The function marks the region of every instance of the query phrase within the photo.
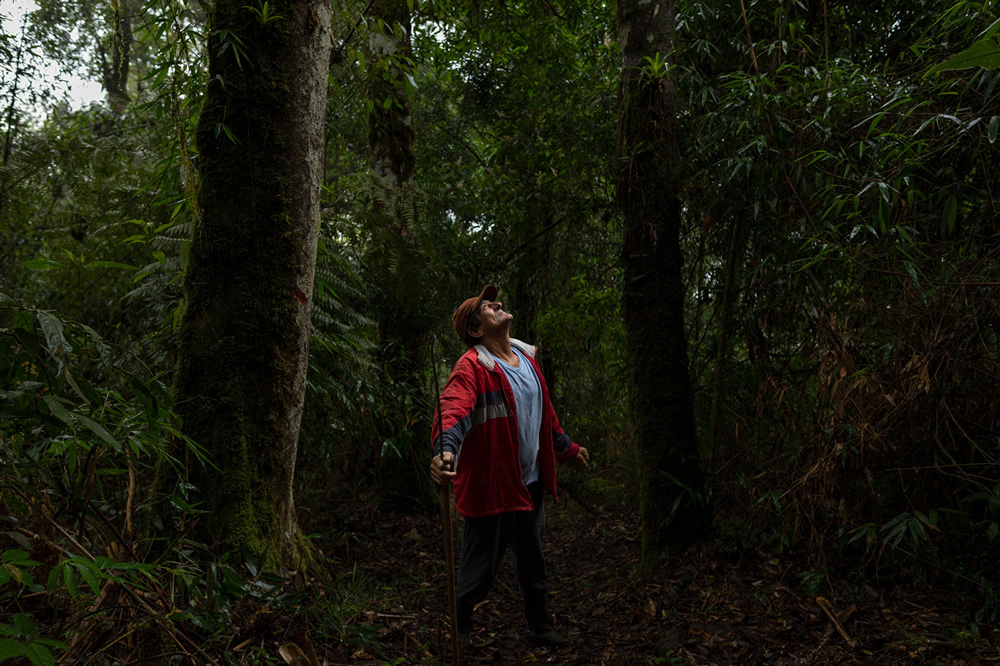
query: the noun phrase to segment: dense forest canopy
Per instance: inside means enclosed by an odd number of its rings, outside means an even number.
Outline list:
[[[640,576],[669,566],[696,536],[727,553],[756,552],[791,562],[788,583],[808,597],[883,583],[947,587],[962,628],[975,637],[995,621],[1000,493],[998,139],[1000,128],[1000,26],[993,1],[892,0],[876,4],[796,0],[636,2],[399,0],[317,2],[162,0],[39,0],[21,30],[5,19],[0,36],[0,493],[0,658],[139,660],[175,651],[213,661],[197,638],[232,633],[242,602],[277,613],[301,607],[305,624],[342,638],[346,536],[329,517],[339,505],[363,506],[374,522],[399,511],[433,515],[429,430],[437,391],[464,347],[451,330],[453,308],[488,283],[498,284],[516,336],[536,344],[563,427],[594,456],[590,471],[565,474],[566,492],[585,506],[614,505],[643,516],[632,536],[642,540]],[[232,451],[253,439],[242,455],[263,479],[283,468],[287,517],[277,541],[247,536],[213,513],[237,492],[252,496],[265,484],[233,483]],[[43,75],[52,69],[102,83],[105,99],[76,108]],[[228,419],[200,428],[197,403],[235,406]],[[138,628],[120,642],[98,642],[95,628],[127,621]],[[224,376],[239,391],[208,394],[206,387],[241,362],[254,372]],[[258,528],[280,501],[270,496],[245,513]],[[298,66],[327,81],[304,102]],[[247,424],[257,416],[272,430],[219,444],[220,431],[264,432]],[[227,341],[288,332],[279,343],[236,347]],[[295,65],[284,45],[324,39]],[[305,576],[328,593],[304,600]]]

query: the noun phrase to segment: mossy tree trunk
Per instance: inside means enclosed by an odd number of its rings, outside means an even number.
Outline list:
[[[421,378],[421,353],[428,337],[430,324],[425,303],[426,268],[414,230],[415,212],[413,193],[414,151],[414,130],[406,76],[413,68],[411,44],[411,20],[408,0],[374,0],[370,9],[367,66],[368,93],[372,109],[367,123],[371,159],[373,250],[368,262],[372,273],[381,344],[380,360],[395,406],[379,439],[393,444],[378,450],[379,490],[384,500],[396,506],[411,507],[430,501],[429,486],[421,481],[426,465],[427,444],[430,440],[429,412],[422,397],[427,393]]]
[[[197,129],[200,219],[195,226],[184,284],[185,308],[180,326],[175,407],[184,420],[184,432],[206,449],[215,469],[192,462],[187,468],[201,507],[210,512],[200,517],[201,536],[224,552],[248,551],[263,556],[268,566],[296,567],[300,562],[299,532],[294,512],[292,485],[305,386],[318,227],[325,102],[331,41],[329,0],[274,0],[259,7],[241,0],[216,0],[210,15],[209,82]]]
[[[622,58],[619,106],[617,194],[624,218],[623,260],[625,271],[624,307],[629,368],[630,405],[639,460],[640,505],[644,562],[648,564],[687,545],[708,527],[709,517],[693,413],[683,316],[682,254],[680,247],[681,207],[677,171],[679,157],[675,82],[668,66],[673,48],[675,12],[672,0],[617,0],[617,22]]]
[[[133,38],[131,20],[134,13],[131,3],[123,0],[112,0],[110,4],[112,15],[112,29],[106,40],[107,44],[99,41],[98,50],[101,62],[104,88],[107,92],[110,109],[120,115],[131,101],[128,91],[128,78]],[[108,55],[110,49],[110,62]]]

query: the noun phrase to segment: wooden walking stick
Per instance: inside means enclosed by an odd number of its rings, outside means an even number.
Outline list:
[[[449,610],[450,620],[450,634],[452,654],[452,666],[460,666],[459,642],[457,631],[457,600],[451,510],[451,483],[443,483],[440,487],[444,533],[447,574]],[[436,357],[433,352],[433,336],[431,342],[431,358],[436,397],[437,418],[439,429],[443,435],[443,424],[441,420],[441,410],[439,388],[436,369]],[[453,470],[453,462],[448,465],[448,471]],[[442,463],[443,461],[443,437],[442,438]]]
[[[452,666],[459,666],[460,662],[459,650],[460,646],[457,631],[457,601],[454,554],[452,530],[450,482],[441,486],[441,494],[443,514],[445,547],[447,572],[452,656]]]

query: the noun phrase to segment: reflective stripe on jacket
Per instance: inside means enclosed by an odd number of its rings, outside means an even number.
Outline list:
[[[491,353],[481,344],[469,349],[457,362],[440,397],[440,420],[435,408],[432,436],[435,456],[444,450],[454,453],[456,477],[454,483],[458,512],[467,517],[486,516],[504,512],[532,510],[533,506],[527,487],[521,482],[520,451],[515,403],[510,384]],[[538,378],[542,393],[542,421],[539,436],[538,469],[545,489],[556,496],[556,460],[563,461],[573,458],[580,449],[562,430],[550,399],[548,389],[536,359],[536,347],[511,338],[511,345],[525,354]]]

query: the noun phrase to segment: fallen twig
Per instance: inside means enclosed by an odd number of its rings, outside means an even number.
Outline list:
[[[850,637],[842,625],[829,601],[823,597],[817,597],[815,601],[818,606],[827,616],[834,625],[838,632],[849,646],[855,648],[855,642]]]

